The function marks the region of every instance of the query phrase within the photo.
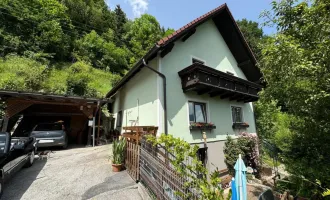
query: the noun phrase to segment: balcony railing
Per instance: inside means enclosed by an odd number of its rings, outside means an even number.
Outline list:
[[[208,93],[212,97],[220,96],[221,99],[228,99],[231,101],[237,100],[235,101],[250,102],[257,101],[259,97],[258,94],[262,87],[257,84],[234,76],[217,70],[198,63],[195,63],[182,70],[178,73],[181,78],[183,92],[194,91],[200,95]]]

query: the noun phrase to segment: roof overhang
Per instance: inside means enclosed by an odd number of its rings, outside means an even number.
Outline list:
[[[9,99],[14,99],[12,98],[19,99],[29,101],[40,102],[47,103],[47,102],[51,103],[66,104],[74,104],[78,105],[89,104],[93,105],[94,104],[98,104],[111,103],[111,99],[101,98],[93,98],[76,96],[60,95],[47,94],[43,93],[32,92],[16,91],[0,90],[0,96],[1,100],[5,101]]]

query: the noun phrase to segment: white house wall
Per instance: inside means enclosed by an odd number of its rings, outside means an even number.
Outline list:
[[[137,73],[134,77],[121,88],[114,97],[115,98],[114,107],[114,116],[116,119],[115,128],[117,121],[117,115],[119,111],[122,111],[123,115],[122,127],[134,125],[139,126],[158,126],[158,111],[157,83],[157,75],[149,69],[144,67],[141,71]],[[156,69],[158,68],[157,61],[156,57],[154,60],[148,63],[148,65]]]

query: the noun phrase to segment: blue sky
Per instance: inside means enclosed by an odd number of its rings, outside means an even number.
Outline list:
[[[147,13],[155,16],[162,26],[171,28],[178,29],[196,18],[206,13],[224,3],[226,3],[231,11],[235,19],[239,19],[246,18],[260,23],[264,21],[258,17],[263,10],[268,10],[272,7],[270,4],[272,0],[203,0],[105,0],[112,10],[119,3],[123,10],[127,13],[128,17],[132,19],[144,13]],[[263,27],[265,33],[270,34],[275,32],[273,28]]]

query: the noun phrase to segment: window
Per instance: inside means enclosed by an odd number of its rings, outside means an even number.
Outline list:
[[[204,66],[205,62],[200,60],[199,60],[195,58],[192,58],[192,63],[195,64],[193,63],[203,64]]]
[[[117,127],[121,127],[122,125],[122,119],[123,115],[122,117],[122,111],[119,111],[117,114],[117,120],[116,125]]]
[[[39,124],[35,127],[34,131],[53,131],[62,130],[63,128],[62,124],[58,123],[46,123],[44,124]]]
[[[243,122],[243,120],[242,107],[235,106],[231,106],[232,116],[233,123],[239,123]]]
[[[206,108],[206,104],[204,103],[191,102],[190,100],[189,105],[189,118],[190,122],[199,122],[206,123],[207,121]]]

